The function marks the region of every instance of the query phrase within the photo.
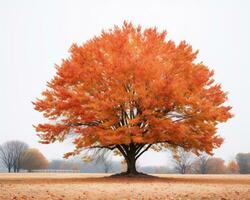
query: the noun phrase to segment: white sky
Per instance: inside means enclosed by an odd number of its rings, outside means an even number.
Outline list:
[[[43,121],[41,114],[34,111],[31,102],[35,100],[45,88],[46,83],[55,75],[54,63],[60,64],[62,58],[67,58],[68,50],[73,42],[80,44],[91,38],[95,35],[99,35],[102,29],[112,28],[113,24],[120,25],[126,20],[144,27],[155,26],[161,30],[166,29],[168,33],[168,38],[177,42],[185,40],[192,45],[194,49],[200,49],[198,60],[204,61],[210,68],[215,70],[215,80],[222,84],[224,90],[229,91],[229,99],[228,104],[232,106],[235,117],[225,124],[220,125],[218,133],[225,138],[225,143],[215,152],[215,156],[220,156],[227,160],[232,158],[237,152],[250,152],[250,132],[248,127],[250,110],[250,29],[250,1],[211,0],[171,1],[163,0],[141,1],[129,0],[121,1],[113,0],[97,1],[91,0],[87,1],[65,0],[20,0],[0,0],[0,119],[1,123],[0,136],[0,143],[13,139],[17,139],[27,142],[30,146],[38,148],[50,159],[55,158],[61,158],[63,154],[73,148],[69,143],[46,145],[38,144],[38,139],[32,125]],[[166,163],[167,157],[165,153],[148,153],[144,157],[143,165],[154,165]]]

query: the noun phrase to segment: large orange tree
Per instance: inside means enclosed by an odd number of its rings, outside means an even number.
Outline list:
[[[37,99],[34,103],[36,110],[43,113],[50,122],[37,125],[35,130],[42,133],[39,134],[42,143],[50,143],[64,140],[68,137],[74,138],[75,149],[64,156],[77,155],[85,148],[104,148],[117,151],[123,156],[127,164],[127,174],[137,174],[135,164],[137,159],[146,151],[150,149],[159,150],[170,148],[182,147],[186,150],[191,150],[196,153],[203,152],[212,153],[213,148],[219,147],[224,140],[216,134],[216,127],[219,122],[226,122],[231,116],[230,111],[231,107],[223,105],[227,98],[220,85],[214,83],[213,76],[213,71],[209,70],[202,62],[195,62],[198,51],[193,52],[192,47],[184,41],[177,45],[172,40],[166,40],[166,32],[159,32],[154,28],[142,29],[127,23],[120,28],[116,26],[111,30],[102,32],[99,37],[95,37],[80,46],[73,44],[70,50],[70,57],[62,61],[61,66],[56,66],[57,74],[48,84],[48,89],[42,93],[43,98]]]

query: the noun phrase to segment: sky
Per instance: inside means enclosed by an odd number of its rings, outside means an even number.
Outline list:
[[[81,44],[94,36],[98,36],[102,30],[111,28],[115,25],[122,25],[125,20],[131,22],[135,25],[140,25],[144,28],[149,27],[156,27],[160,30],[167,30],[167,39],[171,39],[178,43],[183,40],[192,45],[194,50],[199,49],[197,61],[203,61],[209,68],[215,70],[215,81],[222,84],[222,88],[229,93],[227,105],[233,106],[232,112],[235,116],[226,123],[219,125],[218,132],[225,140],[224,144],[218,149],[214,151],[215,155],[223,158],[227,161],[233,158],[239,152],[250,152],[250,133],[249,129],[250,95],[250,1],[245,0],[205,0],[201,1],[195,0],[186,1],[182,0],[136,0],[128,0],[124,1],[110,0],[101,1],[93,0],[86,1],[76,0],[19,0],[0,0],[0,119],[1,123],[0,134],[0,144],[13,139],[21,140],[38,149],[49,159],[62,158],[64,153],[73,149],[70,142],[45,145],[38,143],[38,138],[32,125],[45,121],[40,113],[34,110],[31,102],[41,96],[41,92],[46,88],[46,82],[52,79],[55,74],[55,64],[60,64],[62,59],[68,56],[68,50],[73,43]],[[169,155],[164,152],[159,153],[147,152],[141,160],[142,165],[163,165],[169,162]]]

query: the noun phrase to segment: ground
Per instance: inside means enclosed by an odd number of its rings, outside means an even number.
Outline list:
[[[202,199],[220,200],[233,199],[243,200],[248,199],[250,200],[250,175],[155,175],[160,177],[158,178],[127,178],[117,177],[111,178],[106,174],[45,174],[41,174],[28,173],[24,174],[0,174],[0,199],[3,200],[85,200],[114,200],[119,199],[130,200],[134,199],[143,200],[155,200],[160,199],[164,200],[173,199],[193,199],[197,200]]]

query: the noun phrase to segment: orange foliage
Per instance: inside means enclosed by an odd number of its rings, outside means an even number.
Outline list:
[[[48,167],[48,161],[42,153],[37,149],[32,148],[27,150],[26,150],[21,160],[21,164],[22,168],[27,170],[29,171],[37,169],[44,169]]]
[[[210,158],[209,158],[207,162],[207,173],[210,174],[222,174],[226,173],[226,167],[224,163],[224,160],[220,158],[214,157]]]
[[[237,163],[233,160],[229,162],[227,166],[227,168],[228,172],[234,174],[239,173],[239,167]]]
[[[56,67],[58,73],[48,84],[48,89],[42,93],[43,97],[34,102],[36,110],[43,113],[52,123],[37,125],[36,129],[40,133],[41,143],[49,143],[58,140],[62,141],[68,136],[74,134],[75,138],[75,151],[66,155],[78,154],[82,148],[93,146],[111,147],[117,144],[168,144],[173,147],[180,146],[184,148],[211,153],[213,149],[219,147],[224,140],[216,134],[216,127],[218,123],[225,122],[232,117],[230,111],[231,107],[223,105],[227,98],[226,93],[221,90],[221,86],[213,82],[213,73],[205,64],[195,62],[198,51],[193,52],[192,47],[184,41],[177,45],[172,41],[166,39],[166,32],[159,32],[155,29],[150,28],[143,30],[125,22],[121,28],[115,26],[113,30],[103,32],[99,37],[95,37],[82,45],[73,44],[70,50],[70,57],[62,61],[61,65]]]

